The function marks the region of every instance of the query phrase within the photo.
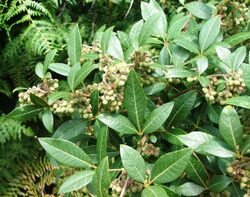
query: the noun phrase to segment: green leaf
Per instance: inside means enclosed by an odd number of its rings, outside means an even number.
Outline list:
[[[141,29],[143,25],[143,20],[139,20],[141,21],[136,22],[132,27],[129,33],[129,36],[132,43],[133,48],[136,49],[139,47],[139,37]]]
[[[70,68],[69,65],[61,63],[51,63],[48,68],[53,71],[57,73],[58,74],[62,75],[63,76],[68,76],[69,72],[70,72]]]
[[[92,162],[86,153],[81,149],[73,143],[69,141],[61,139],[49,138],[39,138],[39,141],[42,146],[48,154],[60,163],[66,165],[73,167],[80,167],[85,168],[90,167],[92,166]]]
[[[105,157],[101,162],[96,171],[92,180],[92,184],[94,192],[97,197],[104,197],[108,196],[108,191],[111,181],[110,176],[108,171],[109,167],[108,161],[108,157]]]
[[[71,67],[70,71],[67,77],[67,81],[69,86],[72,91],[74,90],[76,81],[76,75],[80,68],[80,64],[76,63],[78,64],[73,65],[73,67]]]
[[[143,119],[144,121],[144,116],[146,108],[146,96],[138,78],[135,72],[136,71],[131,70],[129,74],[125,85],[124,96],[124,105],[128,112],[129,119],[134,123],[140,132],[142,128]]]
[[[187,50],[196,54],[199,54],[199,47],[198,45],[189,34],[185,33],[180,33],[174,40],[173,42]]]
[[[41,107],[47,107],[48,105],[46,101],[39,97],[33,94],[30,94],[30,98],[33,104],[34,103],[36,106]]]
[[[185,26],[189,20],[190,18],[190,16],[185,16],[181,17],[178,17],[176,20],[172,21],[171,22],[169,26],[167,34],[168,38],[169,39],[173,39],[177,37],[181,31]]]
[[[68,45],[68,54],[70,61],[71,65],[76,65],[74,64],[80,63],[81,55],[81,46],[82,42],[81,37],[79,30],[78,25],[76,24],[71,31],[69,36]]]
[[[42,119],[43,124],[47,130],[51,133],[53,132],[53,128],[54,120],[52,112],[48,109],[46,110],[45,110],[43,114]]]
[[[130,122],[131,121],[124,116],[119,114],[112,114],[114,115],[106,114],[100,114],[102,115],[98,115],[97,118],[99,120],[114,130],[123,134],[137,134],[137,130],[134,125]]]
[[[208,61],[207,57],[203,56],[199,57],[198,57],[196,61],[197,65],[198,73],[201,74],[207,70],[208,66]]]
[[[158,184],[171,182],[176,179],[183,173],[187,166],[189,162],[189,160],[192,154],[192,150],[188,148],[189,149],[184,149],[168,153],[167,153],[159,158],[155,163],[152,170],[152,182],[153,182]]]
[[[161,186],[155,185],[153,186],[151,186],[146,188],[142,191],[142,195],[140,196],[145,197],[168,197],[167,193],[166,192]]]
[[[219,140],[210,140],[200,145],[196,150],[198,153],[208,155],[208,154],[213,155],[219,157],[225,158],[236,157],[236,154],[230,150],[230,149],[226,144]]]
[[[62,98],[66,99],[67,100],[69,98],[70,94],[69,92],[53,92],[55,93],[51,93],[48,97],[48,104],[51,105],[56,101]]]
[[[120,152],[122,163],[129,176],[135,180],[142,183],[146,180],[146,166],[145,162],[139,152],[130,147],[125,145],[121,145],[120,148]]]
[[[147,134],[155,131],[158,129],[159,129],[169,116],[174,105],[174,103],[172,102],[168,103],[166,103],[163,105],[157,108],[149,114],[149,115],[143,125],[143,127],[142,132]]]
[[[80,71],[79,69],[75,77],[75,83],[74,87],[77,88],[85,79],[93,70],[98,68],[98,65],[96,64],[91,64],[90,62],[86,62],[82,67],[81,69],[80,67]]]
[[[188,77],[195,76],[195,73],[190,71],[183,68],[178,68],[180,67],[176,68],[169,69],[165,77],[168,78],[184,78]]]
[[[245,95],[243,96],[239,96],[228,99],[225,102],[225,104],[238,106],[243,108],[250,109],[250,96]]]
[[[43,79],[44,75],[43,71],[44,69],[44,65],[41,63],[37,63],[35,68],[35,72],[38,77],[42,79]]]
[[[161,82],[157,82],[149,86],[146,86],[144,89],[144,90],[147,96],[148,95],[153,95],[158,93],[165,89],[166,85],[165,83]]]
[[[181,195],[188,196],[197,196],[201,194],[205,189],[205,188],[198,185],[194,183],[190,182],[187,182],[177,187],[175,190],[181,197]]]
[[[219,127],[220,133],[223,138],[228,145],[236,151],[237,151],[237,147],[242,143],[242,134],[243,132],[239,117],[235,109],[230,106],[226,106],[222,111],[219,122]]]
[[[234,181],[230,178],[226,176],[222,175],[214,175],[211,180],[210,183],[209,189],[214,192],[221,192],[232,182]]]
[[[18,107],[16,108],[8,114],[8,117],[14,119],[14,120],[23,121],[28,120],[33,118],[41,112],[42,108],[34,105],[23,105],[25,106]]]
[[[108,134],[108,127],[106,125],[102,124],[101,125],[99,131],[98,129],[97,140],[97,151],[98,161],[101,162],[103,158],[107,155],[107,150]]]
[[[174,100],[174,106],[172,111],[168,119],[167,120],[167,128],[170,128],[171,125],[176,125],[174,124],[179,123],[182,121],[186,118],[192,109],[194,105],[196,98],[197,93],[194,91],[190,91],[178,97],[175,99]]]
[[[95,116],[97,112],[98,112],[99,108],[99,91],[97,90],[95,90],[91,93],[90,98],[90,103],[92,107],[92,112]]]
[[[246,48],[247,47],[244,46],[240,47],[233,52],[230,56],[230,65],[233,71],[235,71],[239,69],[244,60],[246,56]]]
[[[203,87],[205,87],[209,85],[209,77],[208,76],[204,77],[206,76],[198,76],[198,79],[200,83],[202,86]]]
[[[182,65],[189,56],[189,52],[185,49],[181,47],[176,45],[173,49],[172,52],[172,60],[175,67],[181,67]]]
[[[151,17],[147,19],[147,20],[143,25],[140,32],[139,37],[139,45],[145,44],[149,37],[153,34],[155,26],[157,23],[160,17],[160,14],[156,14],[156,15],[149,16]]]
[[[86,171],[77,172],[75,173],[65,180],[59,189],[59,193],[66,193],[74,191],[82,188],[91,182],[95,171],[91,170],[84,170]]]
[[[220,24],[221,20],[219,16],[215,16],[210,19],[203,25],[199,35],[199,42],[200,48],[202,52],[206,50],[216,39],[217,35],[218,36],[220,29]]]
[[[107,51],[107,55],[108,54],[115,58],[119,60],[124,60],[124,56],[122,47],[120,41],[115,35],[111,35],[111,36],[109,44]]]
[[[109,28],[103,33],[101,41],[101,48],[104,53],[106,53],[110,44],[111,34],[112,36],[113,30],[114,27],[111,27]]]
[[[219,123],[219,120],[222,109],[221,105],[217,104],[219,105],[212,105],[208,104],[207,107],[207,112],[209,119],[213,122],[217,124]]]
[[[230,50],[226,48],[219,46],[216,47],[216,52],[221,61],[225,63],[226,65],[228,62],[229,58],[231,54]]]
[[[241,149],[241,153],[244,155],[249,154],[250,152],[250,135],[249,135],[244,139]]]
[[[78,118],[80,119],[75,119],[69,120],[65,122],[57,129],[52,137],[57,138],[68,140],[71,140],[83,134],[84,134],[85,130],[86,130],[87,126],[88,125],[86,120],[82,119]]]
[[[53,60],[57,52],[57,50],[55,49],[50,51],[48,51],[50,52],[46,54],[44,62],[43,73],[45,75],[47,71],[49,64],[52,63]]]
[[[183,6],[190,12],[190,13],[198,18],[203,19],[209,19],[212,15],[212,10],[207,4],[200,2],[196,1],[194,2],[188,3]]]
[[[196,157],[193,156],[191,157],[186,169],[186,172],[189,178],[196,182],[196,183],[204,186],[205,188],[206,186],[206,182],[208,178],[208,173],[203,163]]]
[[[232,47],[233,47],[242,42],[246,40],[250,39],[250,33],[249,31],[247,32],[243,32],[236,34],[233,35],[229,37],[222,41],[228,44]]]

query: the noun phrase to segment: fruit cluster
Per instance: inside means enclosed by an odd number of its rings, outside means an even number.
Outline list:
[[[100,71],[104,72],[102,76],[102,82],[97,86],[100,86],[100,92],[102,96],[100,97],[103,105],[110,111],[114,111],[118,112],[123,102],[124,96],[123,94],[124,90],[124,86],[128,76],[128,74],[130,70],[130,65],[129,65],[125,63],[118,63],[116,64],[108,64],[100,66]]]
[[[246,194],[242,197],[249,197],[250,195],[250,160],[245,158],[244,158],[240,160],[234,160],[231,164],[227,169],[228,174],[230,175],[236,180],[240,183],[240,188],[246,192]]]
[[[93,116],[92,112],[92,108],[90,104],[89,94],[83,89],[79,89],[71,93],[69,99],[67,100],[57,100],[52,106],[53,113],[54,112],[58,114],[70,114],[75,112],[79,112],[85,119],[91,119]]]
[[[20,104],[20,106],[27,104],[32,104],[30,96],[32,94],[38,97],[45,99],[48,95],[49,94],[53,92],[58,89],[59,86],[58,81],[57,79],[53,79],[49,78],[51,79],[46,79],[41,83],[36,86],[31,87],[27,89],[28,90],[24,92],[20,92],[18,95]]]
[[[141,147],[139,148],[139,152],[140,151],[142,156],[144,156],[148,157],[152,155],[155,157],[158,157],[160,154],[160,148],[153,145],[153,144],[146,143]]]
[[[140,49],[135,51],[130,55],[131,61],[134,65],[134,68],[140,76],[140,80],[143,85],[148,85],[152,84],[157,81],[157,78],[156,78],[152,75],[154,71],[154,68],[152,68],[152,65],[154,62],[151,54],[148,52],[143,51],[143,49]]]
[[[132,180],[129,178],[126,172],[122,172],[119,176],[118,178],[113,180],[110,187],[111,187],[112,191],[112,197],[116,197],[120,196],[121,193],[124,188],[125,194],[131,194],[139,192],[143,189],[143,184],[140,183]]]
[[[221,16],[222,20],[222,24],[225,30],[228,30],[226,31],[230,34],[238,33],[236,31],[240,30],[248,25],[246,24],[249,23],[250,18],[249,17],[249,12],[248,14],[249,9],[247,6],[246,2],[232,1],[226,1],[223,3],[218,4],[217,8],[218,12]]]
[[[221,103],[219,104],[224,105],[225,100],[239,95],[245,91],[245,86],[246,86],[243,78],[241,78],[242,72],[243,71],[239,70],[235,72],[227,75],[220,76],[224,78],[224,80],[218,78],[218,76],[211,76],[210,81],[208,86],[202,89],[205,95],[206,100],[211,103],[213,104],[216,102]]]

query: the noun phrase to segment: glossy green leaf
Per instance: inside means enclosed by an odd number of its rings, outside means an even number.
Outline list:
[[[99,108],[99,91],[97,90],[95,90],[91,93],[90,98],[90,103],[92,107],[92,112],[94,115],[98,112]]]
[[[52,112],[48,109],[46,110],[45,110],[42,116],[42,120],[43,124],[47,130],[51,133],[53,132],[54,119],[53,116]]]
[[[209,19],[212,15],[212,11],[211,7],[204,3],[197,1],[193,1],[195,2],[188,3],[184,5],[184,6],[190,13],[198,18],[203,19]]]
[[[125,145],[121,145],[120,148],[120,152],[122,163],[129,176],[135,180],[142,183],[146,180],[146,166],[145,162],[139,152],[130,147]]]
[[[75,191],[82,188],[91,182],[95,171],[91,170],[84,170],[86,171],[77,172],[75,173],[65,180],[59,189],[59,193],[66,193],[70,192]]]
[[[198,79],[200,83],[202,86],[203,87],[205,87],[209,85],[209,77],[205,76],[207,77],[203,76],[198,76]]]
[[[226,176],[222,175],[214,175],[211,180],[210,183],[209,189],[214,192],[222,192],[233,180],[230,178]]]
[[[111,181],[110,176],[108,170],[109,170],[108,157],[105,157],[101,162],[96,170],[96,171],[92,180],[92,184],[94,192],[96,197],[104,197],[108,196],[108,192]]]
[[[144,116],[146,108],[146,96],[135,71],[130,71],[130,72],[125,85],[124,98],[124,105],[128,112],[129,119],[135,124],[139,131],[141,131],[142,127],[143,119],[144,121]]]
[[[104,53],[106,53],[110,44],[111,34],[112,36],[113,30],[114,27],[111,27],[109,28],[103,33],[101,43],[101,48]]]
[[[220,133],[226,143],[232,148],[236,151],[237,151],[237,146],[241,144],[242,142],[242,138],[243,132],[239,117],[235,109],[230,106],[228,106],[224,108],[221,114],[219,122],[219,127]]]
[[[246,57],[246,48],[247,47],[244,46],[240,47],[233,52],[230,56],[230,65],[233,71],[234,69],[234,71],[238,70]]]
[[[92,166],[92,162],[86,153],[81,149],[73,143],[69,141],[61,139],[49,138],[39,138],[40,143],[47,153],[57,161],[62,164],[67,165],[73,167],[79,167],[86,168]]]
[[[47,71],[49,64],[52,63],[53,60],[57,52],[57,50],[55,49],[50,51],[48,51],[50,52],[46,54],[44,62],[43,73],[45,75]]]
[[[48,68],[56,73],[61,75],[64,76],[68,76],[70,69],[69,65],[61,63],[53,63],[49,64]]]
[[[184,17],[180,17],[175,20],[176,21],[171,21],[171,22],[169,26],[167,34],[168,38],[169,39],[173,39],[177,37],[181,31],[185,26],[189,20],[191,18],[188,16],[182,16]]]
[[[168,119],[167,120],[167,128],[170,128],[171,125],[176,125],[174,124],[179,123],[182,121],[186,118],[192,109],[195,102],[197,93],[194,91],[190,91],[178,97],[175,99],[174,100],[174,106],[172,111]]]
[[[205,188],[207,184],[206,183],[208,179],[208,173],[204,165],[197,157],[193,156],[192,156],[187,166],[186,171],[188,177],[198,184],[204,186]]]
[[[76,81],[76,75],[80,68],[80,64],[76,64],[72,66],[70,70],[67,77],[67,81],[69,86],[72,91],[74,90]]]
[[[175,67],[181,67],[182,65],[189,56],[189,52],[185,49],[179,46],[175,46],[172,51],[172,60]]]
[[[33,94],[30,94],[30,98],[32,103],[39,107],[48,107],[48,106],[47,102],[43,99]]]
[[[180,33],[174,40],[173,42],[187,50],[196,54],[199,54],[199,47],[198,45],[189,34]]]
[[[247,136],[243,141],[242,147],[241,148],[241,152],[243,155],[248,154],[250,153],[250,136]]]
[[[129,119],[128,120],[125,116],[118,114],[112,114],[114,115],[106,114],[100,114],[102,115],[98,115],[97,118],[99,120],[103,123],[107,125],[107,126],[120,133],[127,134],[137,134],[137,130],[133,124],[131,123]]]
[[[152,170],[152,182],[159,184],[162,183],[167,183],[172,181],[176,179],[183,173],[187,166],[189,162],[192,153],[192,149],[186,148],[188,149],[184,149],[168,153],[167,153],[159,158],[155,163]]]
[[[44,65],[41,63],[37,63],[35,67],[35,72],[38,77],[42,79],[44,76],[43,69],[44,71]]]
[[[220,24],[221,20],[219,16],[215,16],[210,19],[203,25],[199,35],[199,42],[200,48],[202,52],[206,50],[215,40],[219,33],[220,29]]]
[[[169,78],[184,78],[188,77],[195,76],[195,73],[186,69],[182,68],[173,68],[168,70],[166,76],[164,77]]]
[[[97,138],[97,151],[98,161],[101,162],[103,158],[107,155],[107,151],[108,135],[108,127],[106,125],[102,124],[101,123],[100,128],[98,131]]]
[[[82,67],[83,68],[80,68],[76,74],[75,80],[75,84],[74,87],[77,88],[85,79],[93,70],[98,68],[98,65],[96,64],[91,64],[90,62],[86,62]]]
[[[181,197],[181,195],[186,196],[197,196],[201,194],[205,189],[206,188],[202,187],[201,186],[191,182],[187,182],[177,187],[175,190]]]
[[[248,109],[250,109],[250,96],[249,96],[243,95],[245,96],[239,96],[228,99],[225,102],[225,104],[232,105]]]
[[[132,43],[133,48],[135,48],[135,49],[139,47],[139,36],[141,29],[143,25],[143,20],[141,20],[139,21],[133,25],[129,33],[129,36]]]
[[[201,74],[207,70],[208,66],[208,61],[207,57],[203,56],[199,57],[198,56],[197,61],[196,59],[198,73]]]
[[[219,105],[213,105],[207,104],[207,114],[210,120],[215,123],[218,124],[219,122],[219,120],[222,109],[221,105],[217,104]]]
[[[155,25],[156,25],[160,17],[160,14],[156,14],[156,15],[149,16],[151,17],[147,19],[147,20],[143,25],[140,32],[139,37],[139,45],[141,45],[146,43],[148,39],[154,32]]]
[[[240,43],[245,41],[246,40],[250,39],[250,33],[249,31],[247,32],[243,32],[235,34],[229,37],[222,41],[228,44],[232,47],[233,47]]]
[[[80,119],[75,119],[69,120],[65,122],[58,128],[57,129],[52,137],[57,138],[68,140],[72,140],[83,134],[84,134],[85,130],[86,130],[87,126],[88,125],[86,120],[82,119],[78,118]]]
[[[166,103],[152,111],[147,118],[144,123],[143,126],[142,132],[145,133],[151,133],[155,131],[161,127],[162,125],[166,120],[170,114],[172,109],[173,109],[174,103],[172,102],[168,103]]]
[[[56,101],[60,99],[62,99],[62,98],[67,100],[69,98],[70,94],[69,92],[55,92],[51,93],[48,97],[48,104],[51,105]]]
[[[165,89],[166,85],[166,84],[161,82],[157,82],[149,86],[146,86],[144,89],[144,90],[147,96],[148,95],[153,95],[158,93]]]
[[[221,61],[224,61],[222,62],[227,63],[231,54],[230,50],[226,48],[219,46],[216,47],[216,52]]]
[[[146,188],[142,191],[142,195],[140,196],[145,197],[168,197],[167,193],[161,186],[155,185],[153,186],[151,186]]]
[[[81,36],[80,34],[78,25],[76,24],[71,31],[69,36],[68,45],[68,54],[71,65],[76,65],[74,64],[80,63],[81,55],[81,45],[82,43]]]
[[[14,119],[14,120],[23,121],[28,120],[33,118],[41,112],[42,108],[34,105],[23,105],[25,106],[18,107],[16,108],[8,114],[8,117]]]
[[[107,50],[107,54],[108,54],[115,58],[119,60],[124,60],[124,56],[122,47],[120,41],[117,37],[118,36],[112,35],[111,36],[109,46]]]

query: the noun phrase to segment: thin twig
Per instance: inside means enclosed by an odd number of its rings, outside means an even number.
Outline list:
[[[128,175],[125,181],[124,185],[121,192],[120,197],[124,197],[126,195],[126,191],[129,179],[130,179]]]

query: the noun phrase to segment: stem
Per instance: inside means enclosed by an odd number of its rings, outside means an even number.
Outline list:
[[[123,168],[121,168],[119,169],[110,169],[107,171],[111,172],[122,171],[125,169]]]
[[[121,192],[120,197],[124,197],[126,195],[126,191],[129,179],[129,177],[128,175],[125,181],[124,185]]]

